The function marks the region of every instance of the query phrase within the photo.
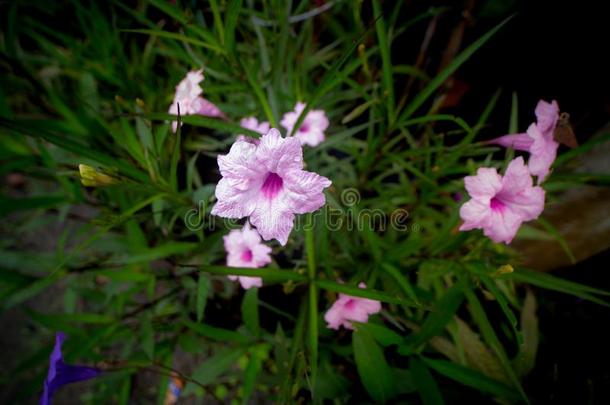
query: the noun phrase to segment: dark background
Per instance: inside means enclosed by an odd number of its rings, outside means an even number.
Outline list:
[[[534,120],[533,109],[539,99],[557,99],[562,111],[569,111],[576,134],[581,142],[593,136],[610,122],[610,14],[604,1],[524,1],[481,2],[480,14],[465,35],[467,44],[472,42],[506,15],[516,13],[514,18],[457,73],[456,77],[466,82],[471,89],[464,95],[459,107],[474,116],[480,112],[485,102],[498,87],[502,87],[503,93],[492,119],[492,128],[486,132],[490,137],[500,135],[495,131],[506,131],[511,103],[509,94],[516,91],[519,102],[519,129],[524,130]],[[607,347],[610,342],[610,309],[563,294],[537,289],[541,338],[536,367],[523,383],[534,403],[581,404],[589,403],[610,404],[610,352]],[[578,264],[554,270],[555,275],[610,291],[610,249]]]

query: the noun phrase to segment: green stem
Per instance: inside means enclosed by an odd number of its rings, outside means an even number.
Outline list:
[[[317,287],[314,281],[316,276],[315,252],[313,228],[313,219],[310,213],[308,215],[305,228],[305,245],[307,257],[309,283],[309,335],[310,357],[311,379],[311,387],[312,399],[314,398],[315,386],[317,375],[318,347],[318,294]]]

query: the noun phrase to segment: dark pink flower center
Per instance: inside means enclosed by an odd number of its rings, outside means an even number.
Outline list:
[[[355,304],[355,300],[351,299],[348,299],[345,304],[345,308],[350,309],[354,309]]]
[[[253,254],[251,250],[249,249],[248,249],[244,251],[241,256],[242,261],[247,262],[251,262],[253,257]]]
[[[505,208],[505,204],[499,199],[495,197],[493,197],[490,201],[490,208],[494,211],[501,211]]]
[[[308,124],[307,123],[303,123],[300,127],[298,131],[301,132],[308,132],[310,128]]]
[[[267,176],[262,186],[261,191],[266,198],[271,199],[275,198],[280,191],[282,190],[283,186],[283,181],[281,177],[275,173],[271,172]]]

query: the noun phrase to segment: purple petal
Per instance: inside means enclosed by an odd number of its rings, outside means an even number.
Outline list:
[[[512,148],[516,150],[528,151],[534,141],[529,137],[527,133],[521,133],[519,134],[505,135],[491,140],[486,143],[496,144],[508,148]]]

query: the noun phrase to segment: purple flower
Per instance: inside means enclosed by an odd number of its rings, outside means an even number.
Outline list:
[[[533,186],[532,178],[521,156],[510,162],[504,176],[499,175],[495,168],[479,168],[475,176],[468,176],[464,179],[466,188],[471,199],[461,206],[460,215],[464,222],[459,229],[463,231],[475,229],[483,229],[485,235],[495,242],[502,242],[509,244],[513,239],[522,223],[538,218],[544,208],[545,192],[541,187]]]
[[[284,246],[292,229],[295,214],[302,214],[315,211],[325,204],[323,189],[332,185],[330,180],[315,173],[303,170],[302,148],[297,138],[282,138],[278,130],[273,128],[266,134],[262,136],[259,144],[238,140],[232,146],[228,154],[218,156],[218,164],[222,177],[215,190],[217,202],[212,210],[212,214],[228,218],[240,218],[249,217],[251,222],[265,240],[277,239]]]
[[[310,110],[305,117],[301,125],[295,133],[295,137],[300,141],[302,145],[308,145],[314,147],[321,143],[325,138],[324,131],[329,127],[329,121],[324,111],[322,110]],[[301,102],[298,102],[295,107],[294,111],[285,113],[280,124],[286,129],[288,134],[291,133],[300,115],[305,108],[305,104]]]
[[[499,137],[488,142],[493,143],[506,147],[511,147],[516,150],[526,151],[530,153],[528,165],[531,174],[537,177],[538,184],[540,184],[545,180],[556,157],[557,151],[559,145],[554,139],[554,133],[559,117],[559,108],[557,103],[554,99],[551,103],[541,100],[537,104],[535,111],[537,122],[530,125],[526,133],[512,134]]]
[[[203,69],[188,72],[186,76],[178,85],[175,92],[174,99],[169,109],[169,114],[178,115],[178,104],[179,106],[181,115],[200,115],[212,117],[224,117],[224,115],[218,107],[205,98],[201,97],[203,91],[199,84],[204,80]],[[173,131],[176,132],[177,128],[177,123],[175,120],[172,124]]]
[[[265,121],[260,122],[254,117],[246,117],[240,120],[240,125],[241,127],[255,131],[263,135],[269,132],[270,126],[269,122]],[[259,139],[248,136],[243,135],[238,135],[237,140],[249,142],[258,145]]]
[[[224,236],[224,244],[227,255],[227,266],[232,267],[258,268],[263,267],[271,262],[271,248],[263,244],[260,236],[256,230],[251,228],[247,222],[241,230],[232,230],[228,235]],[[238,280],[244,289],[248,289],[252,287],[262,287],[262,279],[259,277],[235,276],[232,275],[227,277],[233,281]]]
[[[40,400],[40,405],[47,405],[51,404],[51,399],[55,391],[62,386],[72,383],[91,379],[97,377],[102,371],[92,367],[73,365],[69,365],[64,363],[61,349],[66,335],[62,332],[57,332],[54,349],[50,356],[49,369],[44,385],[44,390]]]
[[[348,329],[353,329],[351,321],[366,323],[370,315],[377,313],[381,311],[381,305],[380,301],[360,297],[356,297],[340,293],[339,297],[325,314],[324,318],[327,323],[327,327],[331,329],[338,329],[342,326]],[[366,288],[365,284],[361,282],[358,288]]]

